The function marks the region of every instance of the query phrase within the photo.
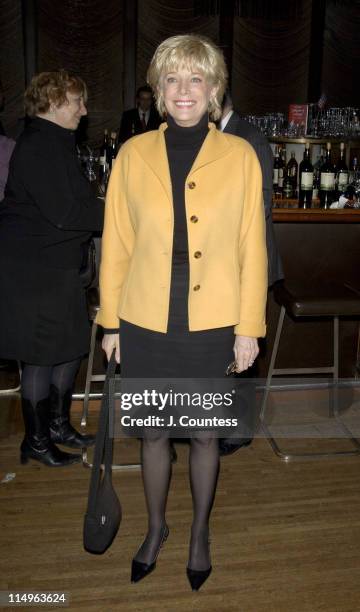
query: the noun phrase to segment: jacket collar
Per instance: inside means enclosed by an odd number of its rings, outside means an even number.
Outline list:
[[[232,133],[232,131],[237,124],[239,119],[239,116],[234,110],[229,120],[225,126],[223,130],[224,133]]]
[[[139,137],[135,137],[132,144],[147,164],[157,176],[162,184],[170,201],[172,201],[172,190],[170,174],[165,142],[164,133],[167,128],[167,123],[162,123],[158,130],[149,132],[145,135]],[[189,176],[196,172],[200,168],[207,165],[224,156],[231,148],[231,143],[227,137],[217,129],[214,123],[209,123],[209,131],[206,137],[190,171]]]
[[[40,131],[52,135],[69,140],[74,140],[75,131],[71,129],[65,128],[49,120],[39,116],[35,116],[31,118],[30,125]]]

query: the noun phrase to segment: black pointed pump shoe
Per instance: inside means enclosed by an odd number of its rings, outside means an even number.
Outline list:
[[[169,534],[169,529],[167,525],[164,526],[163,533],[159,547],[154,560],[152,563],[148,564],[133,559],[132,563],[131,574],[131,582],[138,582],[151,573],[155,569],[156,565],[156,561],[161,548],[166,540]]]
[[[210,566],[204,570],[200,570],[192,569],[188,566],[186,567],[186,571],[189,582],[191,587],[193,591],[198,591],[202,585],[207,579],[210,575],[212,570],[212,566],[210,562]],[[209,536],[207,542],[209,548],[211,540]]]
[[[187,567],[186,570],[188,579],[190,584],[193,591],[198,591],[202,585],[208,578],[212,570],[211,564],[208,569],[204,570],[194,570]]]

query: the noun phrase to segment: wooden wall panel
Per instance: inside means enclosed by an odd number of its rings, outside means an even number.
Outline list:
[[[235,107],[244,113],[263,114],[270,111],[287,112],[288,103],[306,103],[308,74],[311,13],[311,0],[304,0],[302,18],[295,20],[283,19],[277,20],[255,19],[235,17],[234,24],[234,34],[232,88]]]
[[[39,46],[39,56],[38,63],[40,71],[55,69],[62,67],[73,71],[81,76],[87,84],[89,92],[88,109],[88,134],[90,142],[100,142],[105,127],[118,130],[122,107],[123,36],[123,0],[109,0],[99,2],[98,0],[65,0],[55,3],[51,0],[38,0]]]
[[[25,84],[24,71],[22,28],[21,8],[21,4],[20,0],[0,0],[0,77],[4,89],[5,101],[4,111],[1,114],[1,119],[6,132],[9,136],[15,135],[17,131],[17,123],[19,118],[23,116],[23,96]]]
[[[354,0],[351,7],[328,3],[326,13],[324,40],[322,87],[327,94],[329,106],[360,106],[360,82],[359,78],[360,58],[360,0]]]

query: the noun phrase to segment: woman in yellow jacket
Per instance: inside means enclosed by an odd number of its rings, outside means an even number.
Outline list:
[[[235,354],[236,370],[240,373],[252,365],[258,353],[257,338],[265,335],[265,309],[267,289],[267,265],[261,171],[255,152],[247,142],[237,137],[219,132],[208,118],[219,119],[221,112],[221,102],[226,84],[226,69],[222,53],[210,40],[194,35],[182,35],[169,38],[159,45],[149,67],[148,80],[155,93],[158,110],[166,119],[159,129],[130,139],[121,149],[114,164],[107,195],[100,275],[100,310],[96,321],[104,327],[103,348],[109,358],[114,347],[124,377],[165,378],[221,378]],[[214,498],[219,467],[218,439],[203,431],[192,436],[190,450],[190,478],[193,503],[193,517],[187,573],[192,589],[197,590],[210,574],[211,568],[208,537],[210,513]],[[143,479],[149,519],[147,536],[132,562],[132,582],[140,580],[154,569],[158,552],[168,533],[165,510],[171,472],[169,437],[162,432],[157,435],[153,432],[142,439],[142,459]]]

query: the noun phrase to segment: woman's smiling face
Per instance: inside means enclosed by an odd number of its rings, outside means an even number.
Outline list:
[[[210,98],[215,94],[216,89],[213,85],[209,84],[203,74],[193,69],[183,66],[171,72],[165,73],[161,79],[159,89],[162,94],[167,113],[171,115],[176,123],[182,127],[190,127],[196,125],[207,111]]]

